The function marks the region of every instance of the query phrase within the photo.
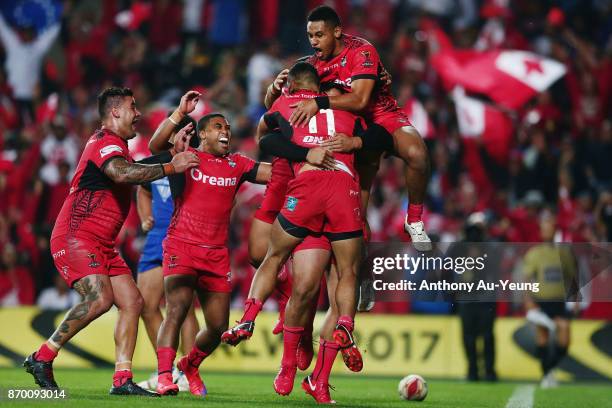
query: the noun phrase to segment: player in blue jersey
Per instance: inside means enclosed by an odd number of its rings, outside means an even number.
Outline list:
[[[138,273],[137,285],[144,299],[144,305],[141,315],[150,341],[155,349],[157,341],[157,336],[163,317],[159,305],[164,292],[162,268],[162,243],[166,236],[167,229],[170,223],[174,208],[173,199],[168,176],[137,187],[137,208],[142,230],[147,234],[137,269]],[[181,348],[185,355],[192,349],[199,327],[192,304],[181,330]],[[188,384],[184,376],[179,376],[178,370],[175,370],[174,378],[182,390],[188,390]],[[148,381],[143,381],[140,386],[152,389],[156,388],[157,375],[153,375]],[[196,121],[187,115],[175,128],[175,132],[190,123],[196,126]],[[197,137],[190,140],[197,142]],[[169,118],[164,121],[169,123]]]

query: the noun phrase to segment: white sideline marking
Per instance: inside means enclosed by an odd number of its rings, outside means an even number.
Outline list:
[[[505,408],[531,408],[533,407],[535,387],[534,385],[524,385],[516,388],[506,404]]]

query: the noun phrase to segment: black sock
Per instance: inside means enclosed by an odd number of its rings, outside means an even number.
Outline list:
[[[567,354],[568,350],[568,348],[555,344],[553,357],[552,357],[550,365],[550,369],[556,367]]]
[[[549,363],[548,350],[548,346],[546,345],[538,345],[536,348],[536,355],[539,359],[541,364],[542,372],[543,370],[543,376],[547,374],[550,368]]]

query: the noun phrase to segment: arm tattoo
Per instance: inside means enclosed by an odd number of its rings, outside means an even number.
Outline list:
[[[160,164],[152,164],[150,165],[134,163],[130,163],[122,157],[118,157],[113,159],[112,159],[104,166],[103,171],[112,181],[119,183],[129,183],[136,184],[156,180],[165,176],[163,168]]]

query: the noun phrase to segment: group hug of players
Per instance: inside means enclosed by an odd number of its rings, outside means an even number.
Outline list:
[[[389,89],[388,78],[375,48],[366,40],[344,34],[335,10],[322,5],[309,13],[306,32],[315,53],[280,73],[269,87],[264,101],[268,110],[258,124],[256,138],[262,150],[274,156],[273,164],[256,162],[240,154],[230,153],[231,128],[223,114],[207,114],[196,125],[189,117],[201,95],[194,91],[186,92],[176,110],[161,123],[148,144],[154,155],[136,163],[130,156],[126,141],[135,136],[135,124],[141,117],[129,88],[108,88],[97,97],[102,126],[87,142],[71,184],[70,192],[57,219],[49,244],[57,270],[82,297],[81,302],[70,309],[52,336],[23,362],[40,387],[57,388],[51,365],[64,343],[114,304],[119,309],[115,332],[116,364],[111,394],[152,396],[175,395],[179,390],[172,373],[181,331],[185,354],[175,366],[186,379],[192,395],[207,395],[198,368],[222,341],[235,346],[252,336],[258,312],[275,289],[285,295],[275,333],[283,332],[283,353],[280,370],[273,383],[276,393],[287,396],[293,389],[297,369],[308,370],[314,356],[312,329],[321,280],[325,277],[330,305],[323,323],[314,371],[302,381],[302,388],[319,403],[333,403],[329,393],[329,376],[338,351],[351,371],[361,371],[363,359],[352,335],[357,304],[358,271],[367,227],[365,221],[369,191],[382,154],[393,154],[404,160],[409,203],[404,226],[419,251],[432,247],[421,220],[429,170],[428,153],[420,136],[400,110]],[[228,330],[232,283],[227,243],[230,215],[237,189],[245,181],[267,185],[262,206],[257,212],[250,232],[249,249],[253,265],[257,267],[241,320]],[[138,207],[144,230],[150,230],[139,267],[138,287],[114,243],[129,210],[133,184],[140,184]],[[132,381],[131,363],[141,314],[157,353],[158,365],[156,392],[147,391]],[[205,327],[199,331],[193,313],[194,291],[204,314]],[[163,318],[158,305],[165,294],[166,314]],[[285,265],[291,255],[293,262],[290,278]],[[161,202],[169,202],[171,210],[163,210]]]

